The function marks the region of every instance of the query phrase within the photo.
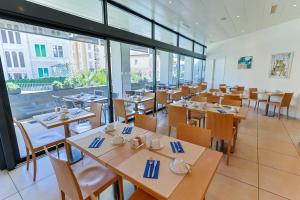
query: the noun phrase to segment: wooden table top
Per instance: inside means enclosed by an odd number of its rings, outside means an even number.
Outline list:
[[[260,95],[273,96],[283,96],[284,94],[284,92],[277,92],[263,91],[256,91],[258,92],[254,92],[252,93],[256,93]]]
[[[83,102],[97,102],[106,101],[108,98],[104,96],[96,95],[85,93],[81,94],[79,94],[64,96],[64,98],[69,99],[74,101]]]
[[[40,115],[33,116],[33,118],[44,126],[49,129],[68,124],[81,120],[97,116],[95,114],[82,109],[76,108],[72,108],[74,109],[69,109],[67,114],[68,118],[63,120],[64,119],[60,119],[60,113],[57,113],[53,112]],[[54,116],[52,120],[49,120],[46,118]]]
[[[151,100],[155,99],[154,98],[142,96],[135,96],[137,97],[132,96],[130,97],[123,98],[124,101],[131,103],[138,104]]]
[[[188,110],[200,112],[205,113],[208,111],[214,112],[218,112],[219,108],[229,114],[233,114],[235,118],[240,119],[246,119],[248,111],[248,108],[242,107],[228,106],[224,105],[220,105],[209,103],[203,103],[192,101],[186,101],[186,103],[182,103],[182,101],[181,101],[174,103],[170,104],[170,105],[182,107],[184,105]],[[238,112],[235,111],[238,110]],[[205,106],[206,104],[206,108]]]
[[[155,197],[159,199],[167,199],[178,200],[187,199],[194,200],[203,198],[214,175],[221,159],[222,153],[194,145],[187,142],[181,141],[188,153],[189,154],[196,154],[192,148],[199,148],[200,152],[196,152],[197,157],[191,167],[192,170],[190,174],[184,175],[177,175],[171,172],[168,167],[172,159],[172,156],[164,155],[165,152],[154,151],[143,148],[137,149],[132,149],[129,142],[112,149],[104,154],[98,156],[98,154],[86,148],[87,140],[89,143],[91,139],[90,136],[97,133],[89,131],[80,135],[71,137],[67,139],[67,142],[84,152],[87,155],[93,158],[100,163],[106,166],[118,174],[124,177],[134,184]],[[158,179],[148,179],[142,178],[145,162],[150,157],[161,160],[160,174]],[[166,136],[159,135],[158,133],[152,133],[139,128],[137,132],[141,133],[156,135],[164,139],[161,141],[177,140],[177,139]],[[120,131],[117,131],[113,134],[106,137],[113,137],[112,135],[120,134]],[[168,148],[166,144],[164,149]]]

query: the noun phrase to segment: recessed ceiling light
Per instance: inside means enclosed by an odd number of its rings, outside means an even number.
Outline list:
[[[170,0],[169,3],[170,4],[173,2]]]
[[[242,30],[241,30],[242,33],[246,31]]]
[[[296,7],[298,5],[294,4],[293,3],[293,7]]]
[[[240,18],[239,14],[238,16],[237,14],[236,18]]]
[[[200,23],[198,22],[194,23],[197,25]]]

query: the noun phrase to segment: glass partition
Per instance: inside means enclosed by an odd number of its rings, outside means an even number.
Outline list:
[[[152,25],[150,21],[147,21],[141,18],[123,10],[114,6],[110,4],[108,4],[108,24],[111,26],[128,31],[134,33],[150,38],[151,38],[152,30]]]
[[[193,43],[192,41],[180,36],[179,39],[179,47],[192,51],[193,49]]]
[[[13,117],[23,122],[28,133],[33,137],[38,137],[39,131],[48,132],[55,131],[63,133],[63,127],[48,129],[33,119],[36,115],[54,112],[55,107],[79,108],[88,109],[91,103],[95,101],[102,104],[101,122],[104,123],[108,122],[108,105],[107,96],[108,92],[105,44],[105,40],[71,33],[4,20],[0,20],[1,26],[0,55],[2,59],[2,65],[9,95],[9,99]],[[25,156],[26,154],[22,136],[18,128],[15,129],[21,157]],[[6,40],[11,34],[11,41]],[[39,34],[34,33],[39,29]]]
[[[199,59],[194,59],[193,75],[193,83],[197,83],[201,82],[202,65],[202,63],[203,61]]]
[[[161,27],[162,26],[155,25],[155,39],[160,41],[166,43],[176,46],[177,44],[177,35],[174,33],[168,30]]]
[[[201,54],[203,54],[203,50],[204,50],[203,46],[200,45],[195,43],[194,46],[194,52]]]
[[[180,56],[180,70],[179,83],[182,84],[191,84],[192,82],[192,57],[184,56]]]

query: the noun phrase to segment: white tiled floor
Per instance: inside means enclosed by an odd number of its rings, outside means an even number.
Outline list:
[[[230,165],[226,166],[224,157],[210,186],[206,198],[208,200],[254,200],[258,199],[267,200],[300,199],[300,147],[297,145],[300,140],[300,121],[291,119],[289,120],[266,117],[250,110],[247,120],[243,121],[240,125],[236,149],[235,153],[230,157]],[[0,171],[0,200],[56,200],[60,199],[56,179],[48,157],[42,157],[38,159],[38,165],[37,182],[33,184],[31,167],[28,173],[25,165],[20,166],[16,169],[10,172],[4,171]],[[158,133],[167,134],[167,122],[165,113],[158,113]],[[101,195],[101,199],[108,200],[114,199],[112,186]],[[133,191],[133,186],[125,181],[124,188],[126,200]],[[175,130],[171,134],[175,136]]]

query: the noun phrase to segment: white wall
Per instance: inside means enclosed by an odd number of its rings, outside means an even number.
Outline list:
[[[212,44],[208,46],[208,68],[207,72],[210,72],[209,68],[212,68],[212,64],[211,60],[215,58],[226,57],[225,71],[224,76],[224,82],[230,85],[245,85],[247,88],[252,87],[256,87],[260,90],[274,90],[278,89],[284,91],[291,91],[295,92],[290,113],[290,115],[300,118],[300,103],[299,99],[300,93],[300,19],[298,19],[262,30],[217,43]],[[294,52],[294,56],[291,70],[290,79],[279,79],[269,78],[268,74],[270,69],[271,57],[272,54],[287,52],[292,52]],[[240,56],[253,56],[253,60],[252,69],[237,69],[237,63]],[[207,74],[207,78],[211,76],[211,74]]]

